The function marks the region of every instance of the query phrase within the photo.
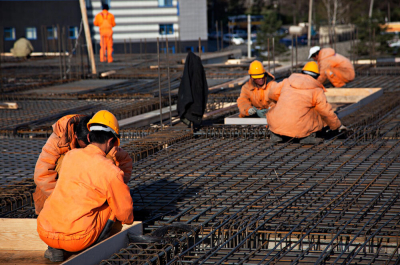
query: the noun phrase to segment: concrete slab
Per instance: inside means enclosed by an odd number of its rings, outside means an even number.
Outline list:
[[[80,92],[93,89],[119,84],[128,81],[127,79],[109,80],[102,80],[97,79],[93,80],[82,80],[74,82],[58,85],[38,89],[30,90],[22,92],[24,94],[60,94]]]

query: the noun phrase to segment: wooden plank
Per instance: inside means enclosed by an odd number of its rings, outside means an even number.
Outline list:
[[[18,104],[14,102],[0,102],[0,109],[18,109]]]
[[[267,119],[265,118],[241,118],[240,119],[239,114],[234,114],[230,116],[225,118],[224,120],[224,124],[227,125],[267,125]]]
[[[19,265],[27,265],[25,264],[34,265],[57,264],[61,264],[61,262],[52,262],[46,258],[44,258],[44,251],[42,250],[38,251],[26,250],[23,251],[19,250],[0,250],[0,264]]]
[[[106,259],[112,256],[112,254],[117,253],[121,249],[128,245],[128,238],[127,236],[128,232],[138,235],[142,235],[142,222],[134,222],[128,229],[122,231],[115,235],[110,237],[102,242],[84,251],[78,255],[66,261],[61,264],[68,265],[83,264],[88,265],[95,264],[99,264],[101,260]]]
[[[138,115],[125,119],[118,121],[120,127],[122,127],[128,125],[134,125],[138,127],[149,125],[160,120],[160,110],[154,110],[144,114]],[[166,119],[169,118],[169,107],[166,107],[162,109],[162,119]],[[173,105],[172,107],[171,105],[172,112],[172,116],[176,116],[178,114],[177,109],[177,105]]]
[[[47,249],[47,245],[41,240],[37,232],[37,223],[36,219],[18,219],[0,218],[0,250],[37,250],[44,251]]]

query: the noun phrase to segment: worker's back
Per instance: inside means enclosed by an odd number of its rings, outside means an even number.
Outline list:
[[[267,114],[267,119],[270,130],[276,134],[299,138],[307,137],[312,133],[321,130],[327,124],[333,127],[339,127],[341,124],[332,110],[331,106],[327,101],[324,93],[322,84],[310,76],[305,74],[292,74],[291,76],[272,88],[269,93],[269,98],[273,101],[277,101],[276,105],[271,108]]]
[[[103,10],[102,12],[98,13],[95,17],[94,25],[97,26],[99,26],[100,34],[101,35],[112,35],[113,31],[112,32],[112,27],[114,27],[116,25],[114,15],[107,11],[108,10]]]
[[[26,57],[31,54],[34,50],[34,49],[30,41],[25,38],[19,38],[14,44],[13,48],[10,50],[14,57]]]
[[[320,72],[320,76],[318,79],[322,84],[328,78],[335,87],[340,87],[344,85],[344,83],[354,80],[355,74],[354,67],[349,59],[341,55],[336,53],[334,49],[328,48],[324,48],[320,50],[318,57],[318,63]],[[330,77],[332,74],[336,76],[331,78]],[[331,74],[330,71],[334,72]]]
[[[81,238],[87,236],[93,228],[99,225],[95,223],[99,220],[105,224],[110,214],[110,210],[116,215],[117,219],[125,223],[133,223],[133,210],[132,201],[129,189],[123,180],[123,172],[115,165],[111,159],[107,159],[103,151],[96,146],[91,144],[85,148],[72,150],[65,155],[57,183],[56,187],[51,195],[47,200],[38,218],[38,230],[41,235],[46,235],[50,238],[63,237]]]

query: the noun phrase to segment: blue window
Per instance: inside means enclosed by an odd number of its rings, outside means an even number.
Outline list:
[[[47,39],[57,39],[57,31],[55,27],[47,27]]]
[[[160,24],[159,27],[159,34],[162,35],[169,35],[174,33],[173,24]]]
[[[173,5],[173,1],[171,0],[158,0],[159,6],[160,7],[171,7]]]
[[[14,40],[16,39],[15,28],[7,27],[8,28],[4,28],[4,40]]]
[[[78,27],[69,27],[69,38],[72,39],[77,39],[78,35]]]
[[[36,40],[37,38],[37,31],[35,27],[27,27],[25,33],[26,38],[29,40]]]

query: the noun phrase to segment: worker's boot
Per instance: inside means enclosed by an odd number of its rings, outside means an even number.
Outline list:
[[[274,143],[278,143],[283,141],[282,137],[280,137],[280,136],[276,134],[271,131],[270,134],[270,142]]]
[[[299,143],[306,144],[317,144],[322,142],[323,140],[322,138],[318,138],[316,137],[316,133],[313,133],[311,134],[307,137],[300,139]]]
[[[51,247],[47,247],[49,248],[45,251],[44,256],[46,258],[53,262],[59,262],[64,261],[64,250],[60,249],[56,249]]]

